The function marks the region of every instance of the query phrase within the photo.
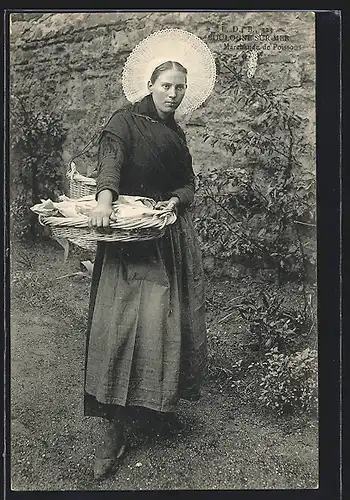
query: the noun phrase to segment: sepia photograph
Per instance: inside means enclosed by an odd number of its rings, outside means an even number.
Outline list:
[[[12,491],[269,490],[310,490],[319,488],[319,348],[317,306],[316,79],[316,14],[311,11],[53,11],[13,11],[9,16],[9,112],[10,358],[10,479]]]

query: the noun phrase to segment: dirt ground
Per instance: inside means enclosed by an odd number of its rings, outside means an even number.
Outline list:
[[[11,363],[11,439],[10,441],[12,490],[141,490],[214,489],[218,490],[257,489],[309,489],[318,487],[318,427],[315,418],[305,416],[276,418],[247,404],[236,385],[223,388],[213,376],[206,382],[201,400],[195,403],[181,401],[177,413],[187,424],[186,431],[174,437],[153,435],[144,431],[139,423],[130,417],[128,428],[129,441],[127,452],[115,475],[97,484],[91,475],[94,452],[101,437],[101,423],[99,419],[83,417],[83,372],[86,318],[90,280],[87,276],[64,276],[79,271],[80,261],[88,256],[72,251],[67,261],[63,263],[63,250],[55,243],[44,243],[37,246],[14,245],[11,250],[11,322],[10,341]],[[211,313],[209,335],[215,338],[228,322],[218,322],[224,313],[217,309],[217,322]],[[215,353],[211,353],[211,359],[215,361]]]

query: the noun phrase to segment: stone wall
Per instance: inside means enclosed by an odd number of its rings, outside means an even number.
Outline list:
[[[122,94],[120,79],[123,65],[132,48],[146,36],[158,29],[176,27],[191,31],[205,41],[214,53],[231,52],[251,49],[254,44],[261,53],[256,74],[265,79],[272,88],[283,88],[297,112],[310,121],[306,132],[311,145],[315,143],[315,59],[314,14],[310,12],[232,12],[228,13],[202,12],[117,12],[113,13],[81,13],[13,14],[11,22],[11,50],[10,55],[11,93],[23,96],[35,109],[50,108],[59,113],[69,132],[64,147],[64,160],[68,161],[101,126],[119,105]],[[219,78],[214,93],[200,109],[195,112],[185,127],[194,162],[195,172],[228,162],[225,153],[214,149],[202,141],[204,124],[219,133],[224,127],[235,126],[235,103],[229,93],[223,94]]]

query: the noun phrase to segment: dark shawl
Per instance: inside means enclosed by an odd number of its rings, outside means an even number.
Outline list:
[[[141,101],[115,112],[101,133],[97,183],[97,194],[104,189],[110,189],[114,194],[114,199],[120,194],[125,194],[150,197],[160,201],[175,195],[179,197],[181,205],[186,206],[192,203],[194,192],[194,173],[192,167],[192,159],[186,144],[185,135],[172,114],[165,120],[161,120],[158,115],[151,95],[147,95]],[[106,145],[109,139],[110,151],[106,153]],[[111,139],[115,146],[111,145]]]

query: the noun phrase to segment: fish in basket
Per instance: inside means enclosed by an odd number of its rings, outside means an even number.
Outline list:
[[[62,194],[57,203],[50,200],[40,200],[43,202],[34,206],[30,209],[38,215],[39,222],[43,225],[48,226],[55,238],[64,238],[71,241],[78,240],[82,242],[91,243],[102,241],[106,242],[125,241],[139,241],[155,239],[163,236],[168,225],[173,224],[177,218],[176,214],[173,210],[157,208],[155,200],[143,197],[120,195],[117,201],[112,204],[113,211],[110,217],[110,225],[107,231],[100,228],[92,228],[88,226],[88,221],[91,210],[98,205],[94,195],[88,195],[78,199],[72,199]]]

